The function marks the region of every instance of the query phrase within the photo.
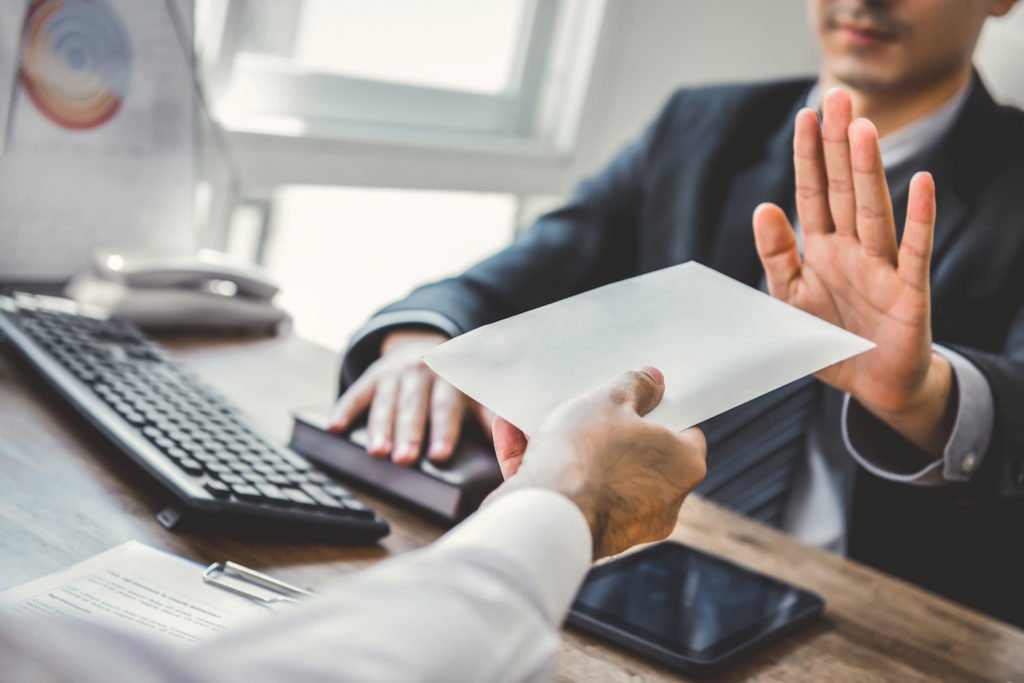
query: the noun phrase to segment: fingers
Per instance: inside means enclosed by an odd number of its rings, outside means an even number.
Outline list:
[[[403,374],[399,386],[398,411],[395,418],[394,447],[392,458],[395,463],[401,465],[411,465],[419,456],[426,428],[426,422],[431,392],[432,376],[429,371],[411,371]]]
[[[367,451],[372,455],[379,457],[388,455],[392,449],[392,435],[393,431],[395,403],[397,399],[398,385],[398,379],[394,376],[388,376],[380,379],[376,385],[376,390],[367,423],[368,441]]]
[[[782,209],[774,204],[761,204],[755,209],[753,220],[756,248],[765,271],[770,293],[783,301],[788,300],[791,286],[800,276],[801,264],[795,233]]]
[[[929,277],[936,210],[934,181],[930,173],[920,172],[913,177],[910,184],[906,224],[898,253],[898,272],[904,280],[917,289],[927,291],[929,284]]]
[[[797,210],[803,230],[807,233],[827,233],[834,229],[829,203],[828,188],[828,178],[826,174],[821,132],[816,112],[809,109],[802,109],[797,115],[794,139],[794,164]]]
[[[849,93],[841,89],[831,89],[825,96],[823,104],[823,115],[822,132],[825,166],[828,179],[828,202],[831,209],[831,217],[837,233],[851,236],[856,234],[856,206],[848,132],[852,119],[852,104]]]
[[[665,390],[664,375],[656,368],[647,366],[637,371],[632,371],[625,373],[612,385],[610,396],[612,402],[630,406],[639,416],[646,415],[660,403]]]
[[[865,119],[859,119],[850,124],[851,151],[856,209],[856,232],[863,249],[870,255],[881,257],[895,265],[897,256],[896,234],[889,191],[879,147],[877,130],[871,122]]]
[[[371,381],[365,373],[340,397],[336,403],[328,422],[328,431],[337,432],[343,431],[349,427],[354,419],[367,410],[375,395],[375,382]]]
[[[459,438],[467,401],[464,395],[449,383],[439,378],[434,378],[430,401],[430,425],[431,441],[427,456],[433,461],[444,461],[450,457]]]
[[[496,417],[493,422],[492,433],[493,433],[495,450],[503,478],[507,479],[515,474],[521,464],[528,442],[523,432],[502,418]]]

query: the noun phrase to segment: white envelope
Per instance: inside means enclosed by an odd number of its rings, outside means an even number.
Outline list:
[[[607,285],[477,329],[430,350],[423,359],[437,374],[526,433],[533,434],[551,409],[564,401],[605,384],[624,371],[650,365],[662,370],[666,379],[665,398],[647,419],[676,430],[687,428],[799,378],[875,347],[872,343],[693,261]]]

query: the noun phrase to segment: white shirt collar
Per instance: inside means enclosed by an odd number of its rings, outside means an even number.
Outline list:
[[[892,168],[927,150],[939,142],[953,126],[973,87],[972,80],[947,102],[929,115],[881,138],[879,142],[883,163],[886,168]],[[816,110],[820,110],[821,93],[819,84],[815,83],[807,95],[806,106]]]

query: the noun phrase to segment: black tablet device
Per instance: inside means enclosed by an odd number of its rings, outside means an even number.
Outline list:
[[[592,569],[572,606],[566,623],[689,674],[707,673],[722,667],[768,639],[822,612],[825,602],[819,596],[681,544],[665,542]]]

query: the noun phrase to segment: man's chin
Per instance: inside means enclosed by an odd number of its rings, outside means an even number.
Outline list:
[[[830,64],[829,72],[839,84],[860,92],[881,93],[901,88],[903,84],[903,80],[899,75],[880,65],[866,64],[857,59],[851,58],[836,61]]]

